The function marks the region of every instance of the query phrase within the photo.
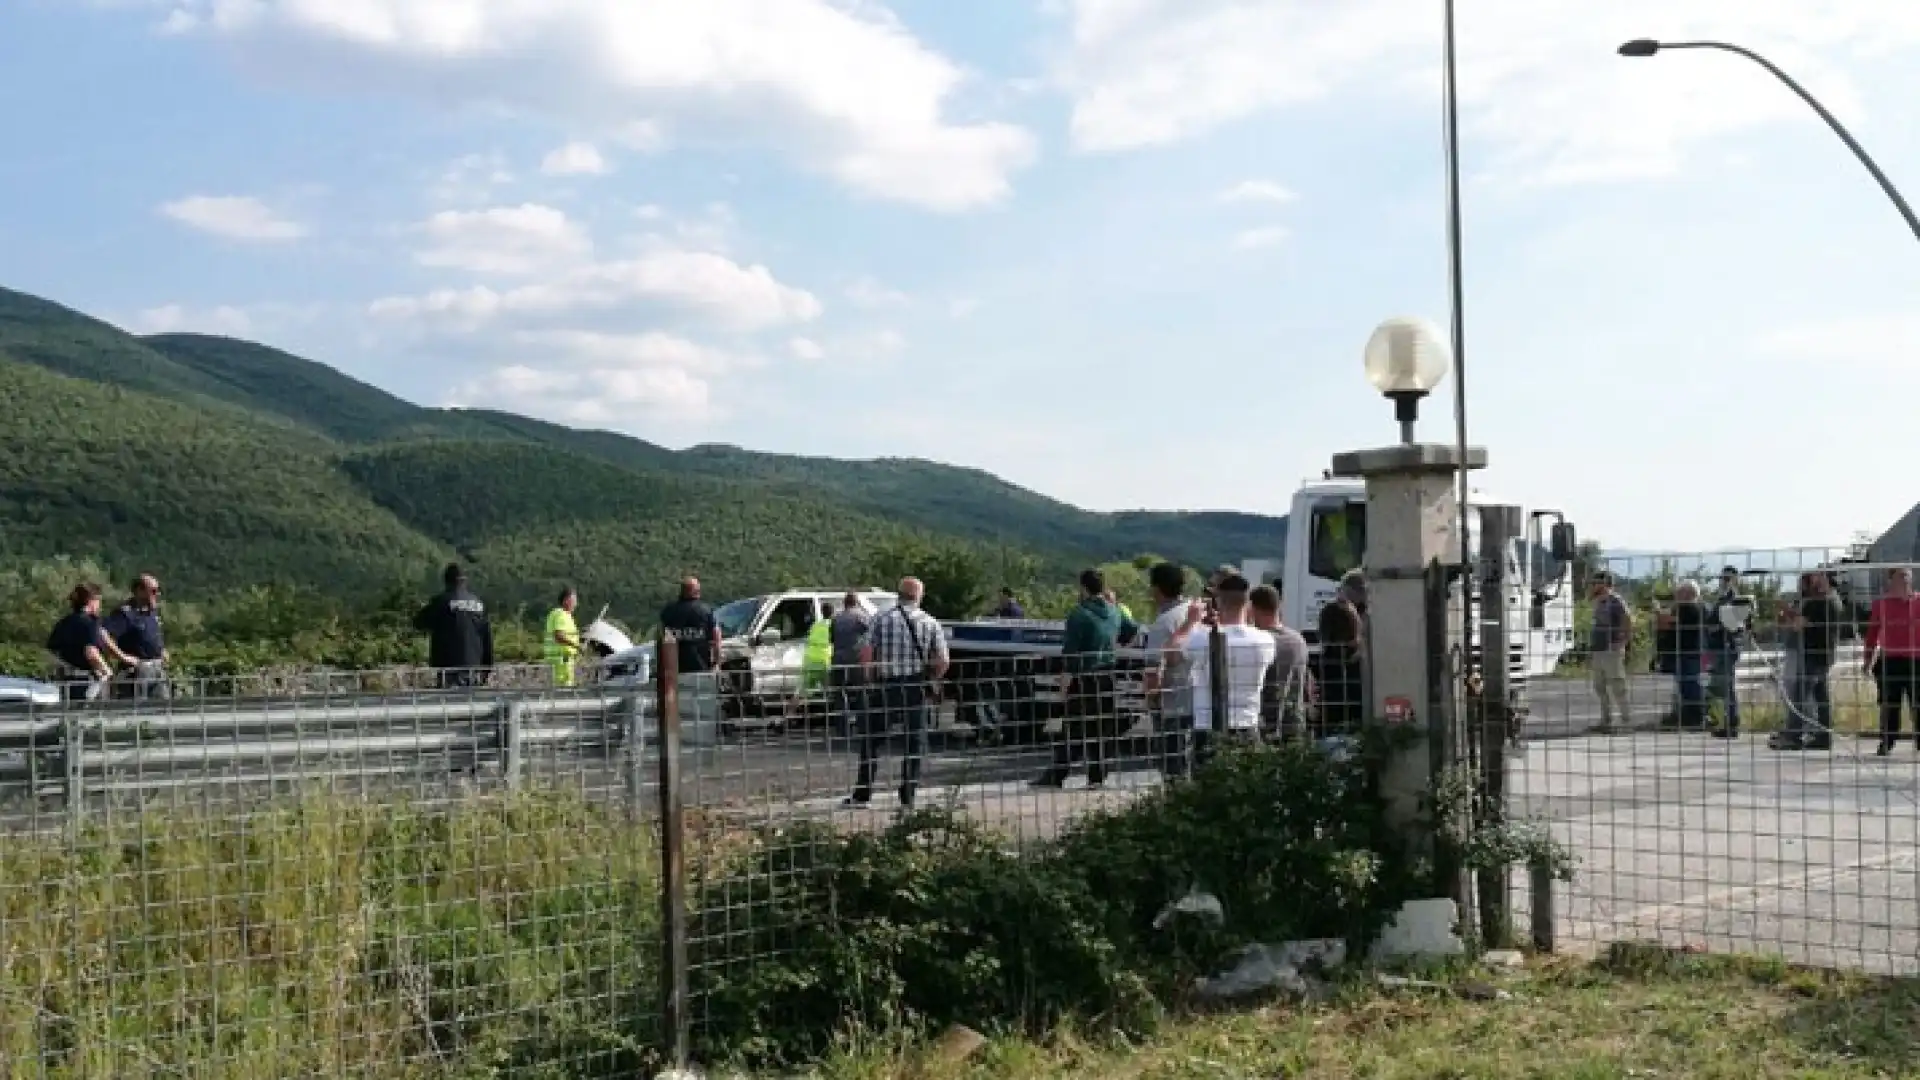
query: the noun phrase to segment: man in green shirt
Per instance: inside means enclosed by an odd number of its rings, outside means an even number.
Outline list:
[[[559,687],[572,687],[575,683],[575,661],[580,649],[580,639],[573,614],[577,604],[577,593],[570,587],[565,587],[561,593],[556,606],[547,614],[543,636],[543,660],[551,668],[553,685]]]
[[[1032,785],[1044,788],[1061,788],[1083,756],[1087,760],[1089,786],[1102,786],[1110,767],[1118,764],[1111,753],[1116,716],[1114,674],[1116,644],[1122,636],[1131,638],[1139,629],[1110,602],[1103,573],[1089,568],[1080,575],[1082,599],[1065,620],[1061,660],[1068,679],[1062,741],[1056,744],[1053,763]]]

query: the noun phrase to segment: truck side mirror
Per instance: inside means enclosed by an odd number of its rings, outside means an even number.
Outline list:
[[[1560,520],[1551,527],[1550,542],[1551,556],[1556,563],[1563,564],[1572,563],[1578,554],[1578,539],[1574,524]]]
[[[779,644],[783,637],[778,629],[769,628],[761,631],[755,640],[759,646],[771,646]]]

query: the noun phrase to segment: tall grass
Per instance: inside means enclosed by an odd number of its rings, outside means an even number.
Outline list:
[[[68,837],[0,836],[0,1062],[11,1076],[272,1078],[634,1075],[648,1067],[657,1019],[658,847],[651,828],[567,793],[538,792],[473,798],[446,807],[378,805],[318,795],[244,814],[154,812]]]

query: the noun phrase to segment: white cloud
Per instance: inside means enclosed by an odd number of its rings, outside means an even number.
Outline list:
[[[416,261],[425,266],[449,268],[482,274],[529,274],[575,262],[591,253],[592,244],[585,232],[557,208],[528,203],[473,211],[439,211],[418,227],[427,244],[415,253]]]
[[[454,329],[471,329],[496,317],[553,318],[592,312],[622,311],[636,304],[649,303],[702,318],[729,329],[748,331],[813,320],[822,313],[822,305],[810,292],[781,283],[765,265],[744,266],[722,255],[666,248],[637,258],[575,266],[544,281],[501,291],[483,285],[464,289],[443,289],[419,296],[388,297],[374,302],[369,313],[390,319],[431,321]]]
[[[1235,235],[1234,246],[1242,250],[1256,250],[1275,246],[1283,242],[1290,234],[1287,228],[1279,226],[1269,226],[1244,230]]]
[[[1008,194],[1010,175],[1033,160],[1037,146],[1030,132],[1006,122],[949,119],[951,101],[970,81],[965,69],[919,40],[877,3],[836,0],[541,0],[182,0],[202,17],[202,32],[218,36],[263,69],[354,90],[412,94],[431,100],[540,112],[583,130],[604,130],[631,143],[658,144],[668,127],[720,144],[745,140],[773,145],[807,168],[866,194],[950,212],[992,203]],[[633,127],[635,115],[647,117],[650,126]]]
[[[547,154],[541,164],[541,173],[551,176],[595,176],[606,175],[612,171],[609,164],[595,146],[588,142],[574,141],[557,148]]]
[[[133,320],[130,329],[139,334],[190,332],[235,337],[247,336],[253,328],[253,321],[245,311],[233,306],[222,305],[207,309],[193,309],[177,304],[168,304],[143,310]]]
[[[194,195],[165,203],[159,209],[163,215],[182,224],[224,238],[249,242],[286,242],[306,236],[308,231],[303,225],[279,215],[256,198],[245,196],[220,196]]]
[[[566,370],[508,364],[460,386],[449,403],[464,406],[490,406],[571,423],[616,426],[639,416],[667,413],[680,420],[703,421],[711,417],[711,388],[706,381],[676,369],[631,370],[615,369]]]
[[[449,164],[430,184],[428,194],[433,203],[441,205],[454,204],[464,205],[484,204],[495,199],[498,189],[513,183],[516,177],[507,166],[504,156],[497,152],[466,154]]]
[[[843,291],[847,299],[857,307],[868,309],[903,306],[910,302],[908,295],[898,290],[890,288],[871,278],[863,277],[850,282]]]
[[[797,359],[805,361],[818,361],[824,359],[826,353],[824,348],[816,341],[803,337],[794,337],[789,342],[789,351]]]
[[[1245,180],[1221,192],[1219,196],[1220,201],[1230,203],[1262,202],[1269,203],[1289,203],[1297,198],[1294,192],[1274,182],[1261,180]]]
[[[1614,53],[1620,41],[1640,37],[1733,39],[1765,53],[1795,73],[1843,116],[1859,113],[1854,86],[1836,61],[1856,53],[1895,51],[1920,46],[1920,5],[1819,0],[1617,0],[1597,5],[1581,0],[1482,0],[1460,7],[1458,30],[1464,132],[1491,152],[1480,172],[1514,182],[1559,183],[1653,177],[1677,170],[1694,144],[1780,121],[1810,123],[1802,104],[1760,70],[1735,58],[1696,54],[1627,61]],[[1072,98],[1071,142],[1082,151],[1121,151],[1173,143],[1268,110],[1316,102],[1338,92],[1383,94],[1428,108],[1439,96],[1440,5],[1419,0],[1150,0],[1056,0],[1069,19],[1069,39],[1055,76]]]
[[[958,297],[948,301],[947,310],[949,317],[956,319],[963,319],[969,317],[978,310],[980,303],[976,298],[968,297]]]
[[[653,331],[629,334],[554,329],[513,334],[506,348],[520,359],[497,367],[455,389],[454,398],[461,404],[491,405],[572,422],[619,426],[636,417],[667,417],[684,422],[703,422],[714,418],[712,379],[759,363],[755,357],[718,350],[674,335]]]
[[[631,122],[620,127],[615,134],[615,140],[630,150],[641,153],[657,153],[666,149],[669,143],[668,133],[664,124],[655,119],[645,119]]]

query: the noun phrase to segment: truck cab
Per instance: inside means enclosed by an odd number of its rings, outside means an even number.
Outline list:
[[[1364,483],[1357,479],[1329,479],[1305,484],[1292,499],[1282,582],[1283,618],[1317,648],[1318,611],[1334,597],[1342,575],[1364,566],[1367,538],[1367,507]],[[1573,645],[1573,603],[1568,581],[1570,563],[1554,562],[1538,534],[1541,515],[1523,514],[1527,533],[1509,546],[1505,576],[1508,586],[1507,649],[1511,686],[1520,691],[1527,678],[1552,674],[1562,655]],[[1480,492],[1473,492],[1475,506],[1512,505]],[[1479,549],[1479,524],[1475,517],[1469,521],[1469,539],[1476,553]]]

